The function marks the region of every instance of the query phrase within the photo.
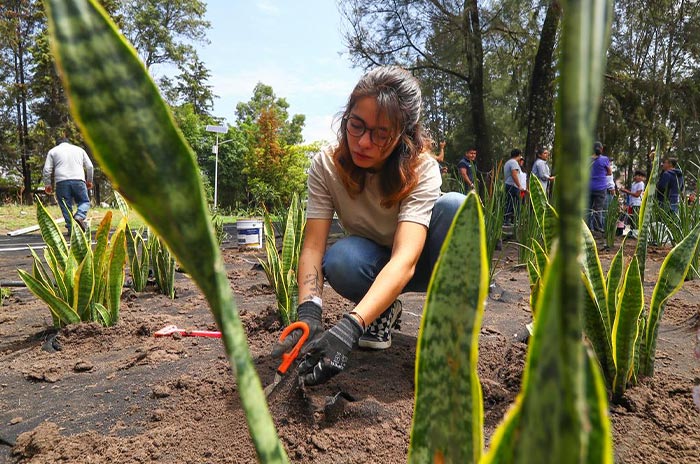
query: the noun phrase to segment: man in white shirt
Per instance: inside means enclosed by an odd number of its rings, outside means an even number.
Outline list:
[[[69,236],[71,232],[71,214],[81,229],[86,230],[85,221],[90,204],[88,189],[92,188],[93,174],[93,166],[85,150],[71,143],[65,138],[60,138],[57,145],[48,152],[43,171],[43,181],[47,195],[53,192],[51,179],[53,175],[56,187],[55,191],[58,202],[62,212]],[[77,210],[73,216],[73,201],[77,204]]]

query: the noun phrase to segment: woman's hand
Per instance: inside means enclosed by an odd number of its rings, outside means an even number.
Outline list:
[[[302,348],[303,352],[315,340],[320,337],[323,332],[322,317],[322,308],[313,302],[307,301],[298,306],[297,313],[299,321],[306,323],[309,329],[309,335],[307,340]],[[303,333],[299,328],[291,332],[282,342],[278,342],[274,345],[271,355],[276,358],[280,357],[283,353],[290,352],[299,340]]]
[[[349,358],[350,351],[357,346],[358,341],[363,333],[362,326],[350,314],[345,314],[341,320],[329,330],[325,332],[307,348],[305,356],[299,365],[299,375],[305,385],[316,385],[324,383],[345,369]]]

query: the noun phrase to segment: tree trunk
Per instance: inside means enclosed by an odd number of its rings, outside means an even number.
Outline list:
[[[556,42],[556,36],[562,12],[559,0],[552,0],[549,4],[541,33],[539,44],[533,67],[529,95],[527,118],[527,138],[524,152],[527,167],[529,171],[535,160],[535,153],[538,147],[542,149],[548,135],[552,133],[554,110],[554,83],[555,73],[553,56]]]
[[[477,0],[465,0],[464,9],[464,29],[465,51],[469,78],[468,85],[470,96],[471,116],[477,151],[477,166],[479,171],[486,173],[493,169],[493,155],[491,146],[490,133],[487,121],[485,109],[483,84],[484,80],[483,63],[483,49]]]
[[[17,116],[17,131],[21,160],[21,164],[23,179],[23,184],[22,199],[25,204],[32,204],[33,200],[32,190],[31,167],[29,164],[27,108],[27,88],[25,80],[24,54],[25,50],[24,44],[25,36],[22,32],[22,23],[23,15],[21,10],[22,6],[18,1],[15,7],[15,12],[17,19],[16,32],[17,48],[13,52],[13,57],[15,76],[14,83],[18,90],[15,101]]]

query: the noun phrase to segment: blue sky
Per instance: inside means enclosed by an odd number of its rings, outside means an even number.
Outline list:
[[[235,121],[235,107],[237,103],[251,99],[253,88],[259,82],[272,86],[276,96],[286,98],[290,105],[289,114],[306,114],[306,124],[303,134],[306,142],[323,139],[330,141],[335,138],[331,125],[334,115],[342,109],[362,71],[353,67],[342,41],[341,18],[334,0],[209,0],[206,15],[212,26],[208,33],[210,44],[198,46],[200,58],[211,72],[210,84],[218,97],[215,101],[214,116],[224,117],[230,125]]]

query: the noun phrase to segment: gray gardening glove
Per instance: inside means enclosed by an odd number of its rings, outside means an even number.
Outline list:
[[[299,366],[299,375],[305,385],[317,385],[325,382],[345,369],[350,351],[357,346],[359,339],[364,332],[362,327],[350,314],[345,314],[339,322],[314,342],[308,346],[307,352]]]
[[[297,310],[298,320],[307,324],[309,328],[309,335],[307,340],[302,347],[302,352],[306,352],[306,347],[310,346],[310,343],[320,337],[324,330],[322,323],[322,308],[315,303],[307,301],[298,306]],[[298,329],[293,331],[281,342],[277,342],[274,346],[271,353],[274,358],[279,358],[283,353],[291,351],[302,336],[302,331]]]

